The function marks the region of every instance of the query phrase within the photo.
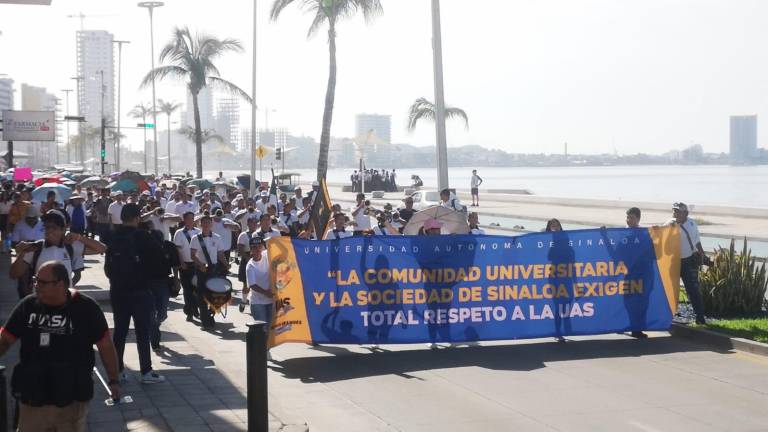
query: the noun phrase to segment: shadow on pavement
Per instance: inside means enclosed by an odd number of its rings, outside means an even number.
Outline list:
[[[292,358],[272,364],[271,369],[290,379],[298,379],[304,382],[331,382],[382,375],[402,375],[410,372],[474,366],[494,370],[529,371],[545,367],[548,362],[643,356],[685,352],[714,351],[709,347],[687,343],[671,337],[660,337],[644,340],[593,340],[571,341],[567,343],[548,342],[511,345],[480,346],[433,350],[423,349],[387,351],[385,346],[373,353],[353,352],[338,346],[312,348],[334,356]],[[730,351],[717,351],[725,354]]]

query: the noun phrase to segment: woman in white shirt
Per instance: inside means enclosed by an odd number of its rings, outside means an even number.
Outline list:
[[[470,229],[470,233],[473,235],[484,235],[486,234],[484,230],[480,228],[479,223],[479,217],[477,212],[470,212],[468,216],[468,221]]]

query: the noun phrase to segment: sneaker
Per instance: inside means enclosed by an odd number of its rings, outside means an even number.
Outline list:
[[[165,377],[161,375],[157,372],[151,369],[150,371],[142,375],[141,379],[141,383],[146,384],[160,383],[165,381]]]
[[[187,315],[186,317],[186,321],[189,322],[193,322],[194,320],[193,315]]]
[[[432,350],[438,349],[438,345],[434,342],[432,342],[427,344],[428,348]]]
[[[555,341],[559,342],[560,343],[565,343],[566,341],[566,339],[565,338],[561,336],[557,336],[556,338],[555,336]]]
[[[648,338],[648,335],[645,333],[641,331],[635,331],[631,332],[631,337],[633,337],[639,339],[643,339]]]
[[[152,350],[156,352],[157,353],[161,352],[163,348],[162,346],[158,344],[158,345],[152,347]]]

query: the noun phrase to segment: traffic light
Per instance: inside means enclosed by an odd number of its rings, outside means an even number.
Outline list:
[[[276,154],[275,159],[277,160],[281,160],[282,158],[282,148],[277,148],[276,150]]]
[[[106,150],[102,148],[101,151],[101,158],[102,160],[105,159],[106,155]]]

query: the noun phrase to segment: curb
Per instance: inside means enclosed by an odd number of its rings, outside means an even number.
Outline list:
[[[768,357],[768,344],[737,337],[732,337],[721,333],[706,329],[693,328],[683,324],[677,323],[673,323],[668,332],[673,336],[693,340],[691,341],[714,346],[720,348],[737,350]]]

